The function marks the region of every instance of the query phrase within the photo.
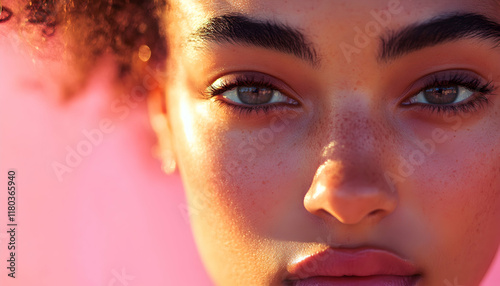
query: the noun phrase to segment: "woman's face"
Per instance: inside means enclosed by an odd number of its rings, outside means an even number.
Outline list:
[[[478,285],[494,256],[500,240],[500,83],[500,25],[486,19],[500,22],[500,4],[495,1],[450,0],[304,1],[191,1],[173,1],[169,15],[169,80],[166,92],[166,111],[170,138],[186,188],[194,233],[203,259],[214,281],[220,285],[322,285],[329,282],[342,282],[350,285],[427,285]]]

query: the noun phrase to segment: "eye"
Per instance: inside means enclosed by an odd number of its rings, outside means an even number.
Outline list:
[[[287,94],[294,92],[285,83],[271,76],[259,73],[248,72],[240,74],[232,74],[219,78],[208,87],[204,94],[208,98],[213,99],[213,102],[226,109],[227,111],[237,115],[258,116],[273,112],[284,111],[291,107],[296,107],[301,106],[299,102]]]
[[[271,88],[267,87],[251,86],[238,86],[224,92],[220,94],[224,99],[233,103],[244,105],[260,105],[281,103],[292,104],[296,104],[296,102],[290,98],[284,95],[278,90]]]
[[[475,92],[465,87],[457,85],[451,85],[449,86],[441,86],[428,88],[420,92],[405,103],[406,104],[414,104],[419,103],[423,104],[444,105],[449,105],[458,104],[466,101],[473,96]]]
[[[488,98],[496,91],[496,87],[490,82],[486,82],[474,72],[462,70],[456,71],[445,71],[433,74],[421,80],[418,84],[421,88],[417,89],[413,96],[401,103],[401,105],[439,113],[443,112],[456,114],[461,112],[463,113],[474,112],[490,103]]]

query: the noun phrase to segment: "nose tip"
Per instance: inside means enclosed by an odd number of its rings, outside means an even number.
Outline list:
[[[307,211],[315,215],[322,217],[326,215],[336,218],[340,222],[344,224],[358,224],[365,220],[379,220],[395,210],[397,203],[397,199],[396,194],[384,186],[380,181],[375,179],[373,174],[369,176],[364,172],[350,170],[343,168],[341,162],[332,162],[330,161],[318,169],[317,173],[309,190],[304,198],[304,205]],[[357,175],[353,176],[353,172],[357,172]]]

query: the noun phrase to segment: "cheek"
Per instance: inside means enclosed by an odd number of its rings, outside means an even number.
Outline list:
[[[300,171],[298,162],[303,161],[303,155],[296,149],[301,146],[295,142],[298,120],[273,119],[269,118],[255,126],[237,127],[226,122],[223,116],[215,116],[216,112],[206,112],[204,107],[196,111],[196,104],[190,104],[187,110],[180,101],[178,114],[174,116],[173,128],[179,166],[187,194],[190,216],[196,240],[205,263],[216,280],[234,282],[237,278],[230,274],[246,269],[246,276],[255,275],[255,280],[237,284],[249,284],[256,283],[269,286],[269,281],[260,281],[273,275],[262,272],[278,273],[278,262],[283,254],[269,238],[276,225],[291,225],[282,221],[299,208],[304,196],[292,190],[294,182],[290,178]],[[241,263],[251,263],[250,267]]]
[[[425,250],[421,253],[430,253],[428,261],[437,269],[444,273],[453,269],[454,273],[461,273],[470,277],[483,273],[487,268],[496,251],[500,238],[498,226],[500,219],[500,136],[473,131],[461,131],[457,133],[448,133],[448,140],[441,143],[435,143],[436,147],[434,152],[425,157],[424,163],[415,167],[415,172],[410,178],[409,185],[413,189],[412,196],[408,201],[418,207],[422,220],[428,223],[435,239],[431,247],[434,251]],[[474,265],[461,263],[453,263],[453,261],[475,261]],[[445,262],[441,257],[447,257]]]
[[[298,198],[296,193],[283,194],[291,189],[290,174],[298,172],[297,167],[301,157],[300,152],[294,152],[295,146],[288,138],[292,126],[274,130],[267,123],[257,128],[244,129],[221,127],[221,122],[212,122],[208,124],[198,125],[192,128],[197,130],[196,143],[190,144],[199,147],[191,147],[183,153],[182,165],[187,182],[190,186],[192,202],[200,205],[200,195],[206,197],[206,211],[210,211],[210,216],[202,216],[207,220],[212,219],[235,222],[233,226],[243,232],[252,229],[253,234],[271,227],[281,216],[276,211],[278,205],[289,205],[292,201],[301,202],[302,198]]]

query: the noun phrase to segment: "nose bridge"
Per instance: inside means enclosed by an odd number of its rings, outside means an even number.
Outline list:
[[[341,161],[347,167],[350,165],[356,165],[377,159],[382,152],[384,141],[387,136],[384,136],[385,132],[381,122],[383,120],[377,120],[376,115],[367,108],[358,108],[354,109],[342,110],[335,112],[328,124],[325,134],[323,147],[321,153],[321,159],[323,163],[328,160]]]

